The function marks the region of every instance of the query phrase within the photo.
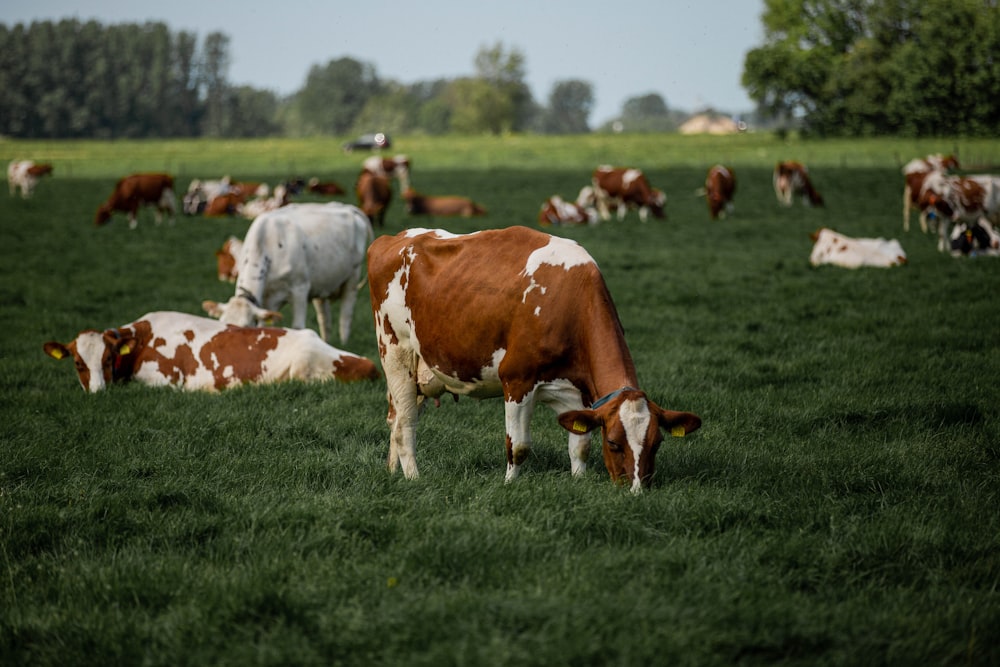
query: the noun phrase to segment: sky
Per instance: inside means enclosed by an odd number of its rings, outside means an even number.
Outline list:
[[[303,88],[309,69],[346,56],[374,66],[377,77],[405,84],[474,75],[474,59],[480,49],[501,44],[507,54],[515,49],[524,55],[525,80],[537,102],[546,106],[554,83],[574,79],[591,83],[596,101],[588,122],[595,127],[618,115],[627,99],[655,93],[671,108],[692,112],[708,107],[731,113],[749,112],[755,107],[740,84],[745,52],[764,43],[761,17],[765,0],[628,0],[620,5],[608,0],[505,0],[494,2],[475,0],[334,0],[277,2],[273,0],[159,0],[33,0],[0,3],[0,23],[8,25],[66,18],[93,19],[105,25],[154,21],[166,23],[171,31],[192,31],[200,40],[213,31],[230,36],[228,81],[235,85],[248,85],[286,95]]]

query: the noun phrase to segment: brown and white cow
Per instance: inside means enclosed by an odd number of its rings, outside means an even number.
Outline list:
[[[407,190],[410,186],[409,174],[411,166],[411,162],[408,156],[400,154],[390,158],[384,158],[378,155],[374,155],[365,159],[362,164],[362,170],[367,171],[378,176],[387,177],[395,177],[399,184],[400,192]]]
[[[162,213],[168,213],[172,222],[176,209],[176,200],[173,189],[174,178],[170,175],[163,173],[143,173],[130,175],[119,180],[110,196],[97,210],[95,217],[95,225],[103,225],[110,221],[113,211],[127,213],[131,230],[137,227],[137,212],[141,206],[148,205],[156,208],[156,223],[160,222]]]
[[[86,392],[96,392],[115,382],[135,381],[152,386],[171,386],[179,389],[216,391],[244,384],[264,384],[291,380],[314,381],[332,380],[350,381],[379,378],[376,366],[371,360],[333,347],[322,341],[314,331],[277,328],[240,327],[180,312],[159,311],[149,313],[126,325],[102,331],[90,329],[81,332],[68,344],[50,341],[43,345],[44,352],[55,359],[74,358],[80,384]]]
[[[380,175],[367,170],[362,170],[355,185],[355,191],[359,207],[368,217],[372,224],[383,226],[387,209],[391,201],[392,193],[391,185],[388,176]]]
[[[814,266],[829,264],[851,269],[863,267],[879,267],[886,268],[906,264],[907,257],[900,243],[895,239],[888,240],[884,238],[851,238],[825,227],[810,235],[814,243],[809,262]]]
[[[418,413],[424,399],[448,393],[478,398],[503,397],[505,406],[507,481],[514,480],[531,447],[530,423],[536,402],[556,411],[560,425],[569,432],[568,448],[573,475],[585,473],[592,430],[602,429],[605,464],[612,479],[629,484],[634,493],[651,482],[662,429],[680,437],[702,425],[697,415],[662,409],[638,389],[637,375],[611,295],[593,258],[576,242],[519,226],[457,236],[442,230],[413,229],[376,239],[368,251],[368,277],[379,352],[388,388],[388,420],[391,430],[388,465],[391,472],[401,465],[407,479],[419,476],[415,456]]]
[[[9,162],[7,174],[10,195],[14,196],[20,188],[21,198],[30,198],[41,177],[53,174],[53,166],[48,163],[36,163],[30,160],[15,161]]]
[[[609,206],[613,204],[617,209],[618,220],[623,220],[629,208],[637,208],[641,222],[646,222],[650,213],[659,220],[666,217],[664,210],[667,196],[661,191],[651,187],[645,175],[640,169],[616,167],[601,165],[592,174],[592,194],[596,208],[602,220],[606,221],[610,219]]]
[[[407,212],[411,215],[420,215],[450,217],[458,216],[463,217],[482,216],[487,214],[487,210],[483,207],[467,197],[449,195],[445,196],[433,195],[426,195],[419,193],[410,187],[403,192],[402,196],[406,203]]]
[[[733,170],[729,167],[719,164],[710,168],[706,177],[704,193],[712,220],[725,216],[733,211],[733,198],[736,187],[736,182]]]
[[[366,250],[373,237],[371,223],[357,207],[337,202],[292,204],[258,216],[250,226],[244,238],[234,296],[223,304],[208,300],[202,304],[205,311],[227,323],[243,326],[258,325],[280,316],[276,311],[290,300],[293,312],[292,327],[298,329],[305,327],[309,300],[313,302],[322,339],[329,340],[331,300],[340,299],[339,333],[342,344],[348,341]]]
[[[321,182],[318,177],[311,177],[306,186],[307,191],[313,194],[324,196],[334,196],[344,194],[346,192],[338,183],[331,181]]]
[[[952,176],[939,172],[932,172],[925,178],[918,204],[922,212],[932,210],[938,215],[939,251],[946,251],[950,245],[949,239],[951,223],[974,223],[981,220],[994,224],[1000,223],[1000,177],[989,175]]]
[[[952,230],[950,247],[952,256],[1000,256],[1000,235],[991,223],[983,218],[973,223],[960,222],[955,224]]]
[[[817,190],[813,187],[808,170],[802,163],[795,161],[784,161],[776,164],[773,174],[773,185],[776,196],[780,204],[791,207],[794,197],[801,196],[805,205],[812,206],[824,206],[824,200]]]
[[[242,256],[243,240],[231,235],[215,253],[217,264],[218,279],[221,281],[235,283],[239,273],[238,266]]]
[[[246,219],[253,220],[264,213],[278,209],[289,204],[291,200],[290,199],[288,188],[285,184],[277,184],[269,196],[257,196],[250,199],[238,206],[237,210],[240,215]]]
[[[538,222],[540,226],[595,224],[599,221],[597,211],[574,202],[567,202],[558,195],[553,195],[541,205],[538,217]]]
[[[903,225],[904,231],[909,231],[911,206],[919,208],[920,198],[924,188],[924,182],[929,175],[936,172],[947,174],[961,167],[955,155],[932,154],[922,158],[916,158],[904,165],[902,172],[904,176],[903,211]],[[927,211],[921,209],[919,219],[922,231],[926,233],[928,229]]]

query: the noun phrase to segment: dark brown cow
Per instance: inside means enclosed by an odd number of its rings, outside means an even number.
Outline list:
[[[504,397],[506,427],[507,482],[515,478],[531,447],[530,425],[536,401],[556,411],[560,425],[569,432],[569,451],[573,475],[585,473],[592,430],[602,430],[605,464],[613,480],[628,483],[634,493],[650,483],[663,429],[679,437],[700,427],[701,419],[692,413],[663,410],[638,389],[637,375],[612,298],[593,258],[576,242],[519,226],[464,235],[455,235],[442,230],[411,229],[397,235],[377,237],[368,250],[368,276],[378,347],[388,388],[390,436],[388,466],[393,472],[400,464],[407,479],[418,477],[415,455],[417,419],[423,399],[449,393],[477,398]]]
[[[402,196],[406,203],[407,212],[411,215],[421,215],[451,217],[456,216],[466,217],[487,215],[486,209],[468,198],[459,196],[430,196],[422,194],[411,188],[404,191]]]
[[[391,201],[392,193],[391,185],[388,177],[376,174],[366,170],[362,170],[355,185],[355,189],[360,208],[374,225],[383,226],[387,209]]]
[[[960,168],[957,158],[953,155],[932,154],[922,158],[916,158],[907,163],[902,170],[904,177],[903,212],[903,222],[904,232],[909,230],[911,207],[916,207],[920,212],[919,218],[922,231],[927,232],[928,228],[927,214],[925,210],[920,210],[919,201],[924,188],[924,184],[928,176],[935,172],[947,174]]]
[[[100,331],[89,329],[81,332],[68,344],[51,341],[42,345],[45,353],[56,359],[74,358],[81,386],[88,392],[97,392],[114,382],[134,381],[153,386],[172,386],[180,389],[213,391],[249,383],[270,383],[291,380],[313,381],[335,379],[346,381],[378,378],[377,369],[371,360],[335,348],[322,341],[314,331],[277,328],[240,327],[185,313],[161,311],[149,313],[135,321],[117,328]]]
[[[813,186],[810,179],[808,170],[802,163],[794,161],[784,161],[776,164],[773,174],[773,186],[778,201],[785,206],[792,206],[794,196],[801,195],[804,202],[811,206],[823,206],[824,202],[822,197]]]
[[[125,177],[119,180],[107,201],[98,208],[95,217],[95,225],[103,225],[110,221],[113,212],[123,212],[128,214],[130,228],[134,229],[137,225],[136,215],[140,206],[147,205],[156,207],[156,222],[160,222],[161,212],[168,212],[172,222],[176,209],[176,199],[173,189],[174,177],[164,173],[143,173]]]
[[[605,165],[597,168],[592,175],[592,184],[594,201],[602,220],[606,221],[610,219],[609,205],[614,204],[617,209],[618,220],[623,220],[629,208],[638,208],[640,221],[646,221],[650,213],[656,218],[662,219],[666,217],[664,209],[666,197],[662,191],[651,187],[645,175],[641,170],[633,168],[613,167]]]
[[[732,211],[733,206],[732,202],[736,187],[735,175],[732,169],[723,165],[715,165],[709,169],[705,184],[705,195],[711,218],[716,219],[723,217]]]

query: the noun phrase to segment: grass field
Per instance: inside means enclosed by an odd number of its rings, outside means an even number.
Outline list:
[[[71,339],[81,329],[119,326],[151,310],[199,311],[202,299],[227,299],[233,286],[216,281],[213,252],[229,234],[243,235],[248,221],[185,218],[157,227],[147,211],[133,232],[121,218],[98,230],[91,219],[118,176],[135,170],[170,169],[184,187],[191,177],[283,178],[317,175],[351,186],[363,154],[344,155],[338,141],[0,142],[0,162],[24,157],[55,162],[56,172],[28,202],[0,195],[0,652],[3,665],[543,665],[734,664],[871,665],[1000,664],[1000,260],[940,255],[931,236],[901,230],[901,159],[955,149],[967,164],[1000,164],[1000,142],[933,141],[785,142],[761,134],[722,139],[624,135],[573,138],[401,139],[397,146],[413,158],[413,185],[426,193],[470,195],[490,210],[477,220],[412,220],[394,199],[384,233],[420,224],[460,231],[534,223],[539,204],[552,193],[573,198],[598,162],[639,165],[668,196],[668,220],[553,230],[578,241],[598,260],[617,303],[644,390],[662,406],[699,413],[702,430],[661,447],[653,488],[637,497],[611,483],[596,449],[586,478],[571,478],[564,433],[544,408],[533,419],[535,447],[517,482],[504,485],[503,404],[465,400],[425,411],[418,434],[419,481],[385,471],[388,438],[384,383],[249,387],[218,394],[188,394],[128,384],[91,396],[80,390],[72,364],[45,357],[42,342]],[[910,259],[905,268],[852,271],[809,267],[810,233],[822,225],[850,235],[899,237]],[[828,205],[824,209],[780,208],[771,189],[770,166],[782,158],[805,160]],[[693,192],[716,160],[737,167],[736,214],[714,223]],[[361,294],[348,350],[377,359],[367,294]]]

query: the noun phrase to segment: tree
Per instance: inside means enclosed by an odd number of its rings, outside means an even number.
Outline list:
[[[328,133],[345,135],[352,127],[356,118],[370,98],[380,93],[381,88],[374,66],[346,57],[330,61],[323,67],[314,65],[309,71],[305,85],[296,97],[303,129],[306,134]]]
[[[549,95],[548,107],[543,113],[542,131],[547,133],[560,134],[584,133],[589,132],[588,119],[593,107],[594,101],[593,88],[590,83],[579,80],[566,80],[555,83]]]
[[[667,106],[662,96],[656,93],[650,93],[627,99],[623,106],[620,120],[629,131],[650,132],[661,132],[675,129],[675,123],[671,117]]]
[[[500,42],[491,47],[483,47],[477,53],[475,59],[476,77],[453,81],[448,94],[452,109],[452,129],[460,132],[501,134],[507,132],[524,130],[530,125],[535,107],[529,88],[524,82],[524,55],[514,48],[508,54]]]
[[[228,51],[229,37],[219,32],[213,32],[205,37],[200,75],[200,84],[204,91],[206,108],[202,132],[208,136],[225,136],[227,128],[225,113],[227,98],[229,58]]]

